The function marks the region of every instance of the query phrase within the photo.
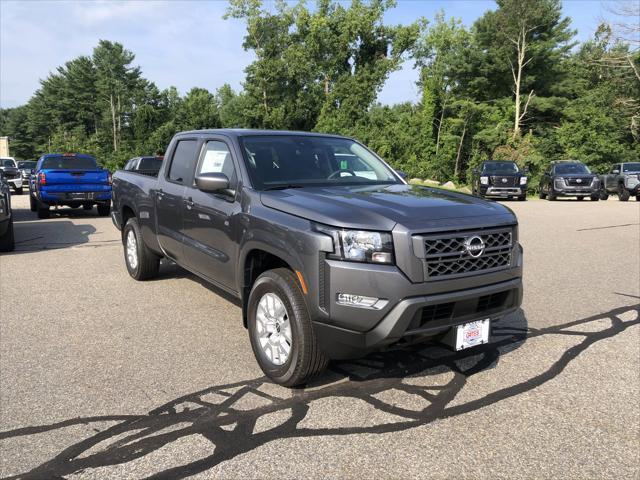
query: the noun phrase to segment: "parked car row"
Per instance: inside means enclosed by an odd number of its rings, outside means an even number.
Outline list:
[[[627,201],[631,196],[635,196],[636,200],[640,201],[640,162],[619,163],[613,166],[607,174],[599,176],[591,172],[587,166],[578,161],[567,160],[551,162],[540,178],[538,189],[539,198],[552,201],[562,197],[573,197],[580,201],[589,198],[593,201],[607,200],[610,194],[617,194],[620,201]],[[528,185],[527,169],[521,170],[514,161],[487,161],[482,163],[478,169],[473,170],[471,184],[472,194],[485,198],[515,198],[519,200],[526,200]]]

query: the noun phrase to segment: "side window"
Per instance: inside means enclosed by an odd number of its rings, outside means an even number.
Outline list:
[[[190,176],[195,166],[197,141],[195,140],[182,140],[177,143],[172,159],[168,177],[170,181],[184,184],[185,180]]]
[[[235,188],[236,178],[235,170],[230,152],[227,146],[224,142],[216,140],[209,140],[203,149],[200,162],[197,170],[196,175],[203,173],[222,173],[226,175],[230,182],[230,188]]]

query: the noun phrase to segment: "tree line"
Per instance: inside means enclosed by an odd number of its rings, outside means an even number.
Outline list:
[[[21,159],[35,158],[45,152],[77,151],[94,154],[110,169],[120,168],[129,157],[162,151],[176,132],[188,129],[235,127],[315,131],[351,135],[366,144],[408,176],[465,182],[469,171],[485,159],[511,159],[530,168],[534,177],[550,160],[579,159],[598,171],[615,162],[638,161],[640,154],[640,59],[636,7],[625,7],[620,24],[601,24],[593,38],[578,45],[569,18],[563,17],[560,0],[498,0],[496,9],[488,11],[469,27],[443,13],[405,25],[388,25],[383,14],[394,6],[393,0],[353,1],[348,5],[332,0],[318,0],[313,7],[281,1],[265,5],[259,0],[230,0],[225,17],[243,20],[246,26],[243,48],[252,51],[256,58],[246,69],[242,90],[234,91],[227,83],[214,92],[194,87],[182,97],[174,87],[162,90],[143,76],[133,53],[120,44],[102,39],[89,56],[80,56],[59,67],[45,79],[25,106],[0,110],[0,134],[10,136],[12,153]],[[390,105],[380,105],[376,99],[389,76],[409,60],[419,72],[420,101]]]

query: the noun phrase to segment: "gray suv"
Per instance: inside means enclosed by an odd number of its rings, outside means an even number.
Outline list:
[[[437,338],[457,350],[490,342],[491,324],[520,307],[522,296],[522,250],[518,242],[517,218],[509,208],[468,195],[407,184],[391,167],[364,146],[351,138],[320,134],[253,130],[204,130],[179,133],[172,139],[159,172],[153,176],[132,171],[116,171],[113,180],[113,222],[122,233],[125,265],[130,275],[138,281],[154,277],[158,271],[160,259],[166,257],[241,301],[244,322],[257,360],[264,372],[277,383],[291,386],[303,383],[326,367],[329,360],[357,357],[390,344],[418,338]]]
[[[620,201],[627,201],[631,196],[635,196],[636,200],[640,202],[640,162],[630,162],[626,163],[621,163],[613,165],[608,173],[600,176],[600,200],[607,200],[610,194],[617,194]]]

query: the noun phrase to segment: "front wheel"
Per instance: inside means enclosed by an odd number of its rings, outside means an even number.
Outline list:
[[[22,195],[23,193],[23,189],[21,186],[20,188],[16,188],[14,189],[14,193],[17,195]]]
[[[605,201],[607,200],[609,196],[608,193],[605,188],[601,188],[599,192],[599,199]]]
[[[526,201],[527,198],[526,195],[522,195],[518,197],[517,197],[519,201]]]
[[[290,387],[306,383],[309,379],[325,370],[329,360],[320,349],[299,283],[292,271],[284,268],[279,268],[262,273],[253,285],[248,302],[248,327],[252,348],[258,364],[266,375],[276,383]]]
[[[540,199],[545,199],[546,197],[546,195],[543,190],[543,189],[542,185],[539,189],[538,195]]]
[[[139,281],[149,279],[155,277],[159,270],[160,258],[149,249],[144,243],[139,225],[136,217],[128,219],[123,231],[123,241],[125,262],[130,276]]]
[[[557,197],[556,197],[555,193],[554,193],[552,188],[550,188],[547,195],[547,199],[550,201],[555,201]]]
[[[584,197],[579,197],[581,196],[575,198],[577,199],[575,200],[579,201],[583,201],[584,199]]]
[[[593,194],[595,195],[591,195],[591,198],[590,196],[591,201],[599,201],[600,199],[600,195],[598,194]]]
[[[110,213],[110,204],[98,204],[97,209],[99,217],[100,216],[108,216]]]
[[[628,201],[630,197],[630,193],[622,183],[620,183],[618,189],[618,195],[619,201]]]

